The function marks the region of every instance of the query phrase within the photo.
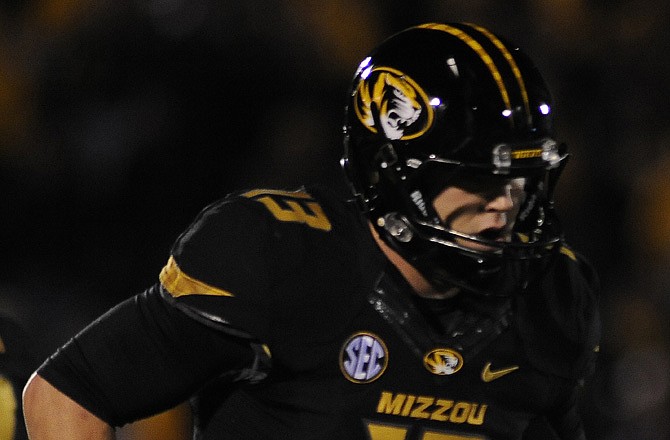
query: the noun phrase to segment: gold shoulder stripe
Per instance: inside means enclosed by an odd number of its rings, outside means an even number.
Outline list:
[[[573,251],[568,248],[564,246],[563,245],[560,249],[560,253],[564,254],[572,260],[574,261],[578,261],[577,260],[576,256]]]
[[[234,295],[226,290],[220,289],[193,278],[182,272],[173,257],[171,256],[166,264],[163,268],[159,276],[160,281],[163,286],[173,297],[177,297],[189,295],[198,295],[221,296],[233,297]]]
[[[462,30],[445,24],[433,23],[419,26],[419,27],[429,29],[440,30],[448,33],[458,38],[466,44],[484,61],[497,85],[506,108],[509,110],[512,108],[508,92],[503,80],[501,74],[490,55],[486,51],[476,40]]]
[[[294,191],[296,192],[278,190],[264,189],[256,189],[244,193],[241,195],[247,198],[252,198],[256,197],[260,195],[273,195],[283,197],[295,198],[300,199],[312,199],[311,195],[304,191]]]

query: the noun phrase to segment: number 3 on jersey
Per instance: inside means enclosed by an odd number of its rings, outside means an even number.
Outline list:
[[[320,205],[307,192],[293,192],[270,190],[254,190],[241,194],[245,197],[262,203],[272,214],[278,221],[303,223],[312,228],[325,231],[331,231],[331,224]]]
[[[367,426],[370,440],[409,440],[407,436],[409,429],[406,427],[399,425],[389,425],[378,423],[368,422]],[[479,436],[470,436],[432,431],[424,431],[418,438],[421,440],[484,440],[484,438]]]

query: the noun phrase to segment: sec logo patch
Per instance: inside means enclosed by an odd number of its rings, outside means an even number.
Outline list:
[[[352,382],[357,383],[369,383],[379,378],[384,372],[388,364],[388,351],[384,342],[377,336],[368,332],[359,332],[348,338],[343,345],[340,354],[340,368],[345,377]]]

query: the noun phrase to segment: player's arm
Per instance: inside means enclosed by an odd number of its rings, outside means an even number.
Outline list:
[[[31,440],[69,439],[73,440],[86,439],[92,440],[96,439],[105,440],[114,438],[114,431],[112,427],[53,386],[38,374],[34,374],[26,386],[23,397],[24,403],[24,415],[26,422],[28,434]]]
[[[26,414],[26,418],[30,418],[31,429],[29,433],[31,439],[59,439],[66,438],[75,440],[79,438],[94,439],[112,439],[113,428],[52,386],[43,378],[36,374],[29,381],[24,395],[31,400],[29,404],[33,410],[30,415]],[[146,440],[153,439],[160,435],[161,440],[191,440],[193,431],[190,405],[186,403],[165,412],[130,424],[116,430],[116,437],[120,440]],[[63,421],[54,427],[49,423],[54,417]],[[47,421],[39,421],[38,417],[46,417]]]
[[[108,432],[106,426],[117,427],[158,414],[186,401],[212,379],[256,381],[263,377],[270,353],[255,337],[267,337],[268,321],[264,304],[268,285],[267,274],[273,272],[266,260],[274,261],[274,254],[267,249],[268,237],[272,236],[264,217],[256,212],[264,206],[247,200],[245,204],[223,202],[204,210],[194,223],[178,240],[169,263],[161,273],[161,284],[118,305],[78,334],[40,367],[38,377],[26,392],[33,395],[26,403],[32,433],[53,430],[99,430],[102,436]],[[76,401],[66,421],[52,408],[42,404],[42,398],[68,402],[59,392]],[[72,432],[64,438],[75,438]]]
[[[208,326],[191,318],[171,304],[161,292],[158,285],[148,291],[122,303],[97,320],[70,341],[42,365],[25,390],[26,421],[33,440],[57,438],[53,432],[68,432],[63,438],[109,438],[111,427],[118,427],[166,411],[187,400],[208,381],[223,376],[234,379],[244,372],[248,378],[258,363],[259,352],[251,339],[228,335],[224,329]]]

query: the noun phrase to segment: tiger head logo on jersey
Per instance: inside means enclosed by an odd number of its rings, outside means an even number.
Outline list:
[[[431,125],[433,120],[433,109],[429,104],[427,96],[420,86],[412,79],[398,70],[387,67],[377,67],[364,70],[355,93],[354,104],[354,110],[358,118],[364,126],[374,133],[382,132],[388,140],[404,140],[416,138],[425,133]]]
[[[446,348],[439,348],[432,350],[425,355],[423,359],[425,368],[432,373],[438,375],[450,375],[459,371],[463,365],[463,359],[460,353],[454,350]]]

